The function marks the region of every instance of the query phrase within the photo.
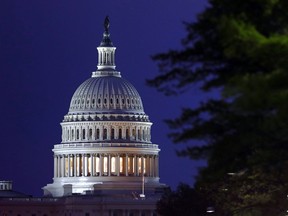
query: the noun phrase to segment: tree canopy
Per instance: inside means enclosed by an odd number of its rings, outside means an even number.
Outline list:
[[[159,63],[160,74],[146,83],[169,95],[181,93],[192,85],[199,86],[203,92],[219,91],[221,96],[204,100],[196,107],[185,107],[178,118],[166,120],[172,131],[170,135],[175,143],[187,143],[187,147],[178,154],[194,159],[207,158],[208,165],[200,171],[195,188],[202,192],[212,202],[215,207],[217,215],[275,215],[282,215],[286,211],[285,204],[288,191],[288,173],[287,169],[288,159],[288,16],[288,0],[210,0],[209,5],[198,17],[197,21],[192,23],[185,23],[187,34],[181,50],[172,50],[156,55],[152,58]],[[201,140],[201,145],[196,144]]]

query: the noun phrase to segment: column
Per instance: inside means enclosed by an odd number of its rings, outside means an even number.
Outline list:
[[[65,155],[63,155],[62,158],[62,177],[65,177],[66,175],[66,164]]]
[[[76,177],[77,173],[76,170],[77,172],[77,158],[75,157],[77,157],[75,153],[73,156],[73,172],[72,176]]]
[[[108,176],[111,176],[111,156],[109,153],[108,158],[107,164],[108,172]]]
[[[145,172],[147,177],[150,176],[150,164],[149,159],[150,161],[150,156],[148,155],[146,155],[146,168]]]
[[[79,176],[80,174],[80,156],[78,153],[76,156],[76,175],[74,176]]]
[[[91,176],[95,176],[95,154],[91,154]]]
[[[58,173],[57,168],[57,157],[58,156],[54,155],[54,178],[58,177],[57,174]]]
[[[81,176],[85,176],[86,169],[86,165],[85,161],[86,163],[85,158],[85,154],[82,154],[81,157],[82,167],[80,168],[82,168],[81,172]]]
[[[141,175],[142,177],[145,173],[144,172],[144,158],[142,154],[141,159]]]
[[[92,135],[91,140],[96,140],[96,131],[95,127],[92,127]],[[95,104],[94,107],[97,103],[97,101],[95,101]]]
[[[100,138],[99,136],[100,140],[103,140],[104,126],[100,127],[102,128],[99,127],[100,133]],[[102,101],[102,103],[103,103],[103,102]]]
[[[91,176],[91,154],[86,154],[86,169],[87,171],[86,176]]]
[[[152,159],[153,167],[153,177],[156,177],[156,155],[154,155]]]
[[[70,154],[68,154],[68,160],[67,158],[68,162],[68,168],[67,173],[68,171],[67,176],[70,177],[71,163],[70,158]]]
[[[121,166],[120,161],[120,155],[118,154],[116,158],[116,175],[119,176],[120,176],[120,164]]]
[[[138,176],[138,158],[135,154],[134,159],[134,176]]]
[[[85,130],[86,136],[85,134],[85,139],[87,140],[91,139],[89,137],[90,130],[88,126]],[[92,101],[89,102],[92,103]]]
[[[128,156],[129,158],[128,154],[126,154],[125,159],[125,176],[128,176]],[[131,165],[130,166],[131,168]]]
[[[87,176],[87,169],[86,171],[87,165],[87,161],[86,157],[87,159],[87,154],[82,154],[82,176]]]
[[[103,158],[101,153],[99,156],[99,168],[100,168],[99,172],[99,176],[102,176],[103,170],[103,160],[102,162]]]
[[[58,170],[57,175],[59,177],[61,177],[61,159],[59,155],[57,155],[57,172]]]
[[[109,125],[109,127],[107,127],[107,138],[108,140],[111,140],[111,126]],[[110,103],[110,99],[107,99],[107,104]],[[109,160],[108,160],[109,161]],[[108,163],[109,163],[109,162]]]
[[[156,159],[156,167],[155,165],[156,171],[156,177],[159,177],[159,156],[156,156],[155,161]]]

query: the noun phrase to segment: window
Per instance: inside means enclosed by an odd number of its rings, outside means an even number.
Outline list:
[[[82,131],[82,139],[86,139],[86,132],[84,128]]]
[[[115,174],[116,172],[116,159],[113,155],[113,157],[111,157],[111,172]]]
[[[92,135],[92,129],[89,129],[89,139],[91,139]]]
[[[99,139],[100,137],[100,130],[98,128],[96,131],[96,139]]]
[[[141,158],[138,158],[138,173],[141,174],[142,174],[142,162]]]
[[[119,130],[118,139],[122,139],[122,129],[120,127]]]
[[[106,173],[107,176],[108,170],[108,157],[106,156],[104,156],[103,161],[103,172]]]
[[[79,129],[77,129],[76,132],[76,138],[78,141],[79,137]]]
[[[124,158],[122,155],[120,158],[120,170],[119,170],[121,174],[124,174]]]
[[[99,173],[100,171],[100,159],[98,155],[96,158],[96,173]]]
[[[126,129],[126,139],[129,139],[129,129]]]
[[[111,139],[115,139],[115,130],[116,129],[112,128],[111,133]]]
[[[107,129],[105,128],[103,132],[103,140],[106,140],[107,138]]]

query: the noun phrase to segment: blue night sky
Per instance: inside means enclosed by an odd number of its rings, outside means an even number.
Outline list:
[[[13,180],[14,190],[37,196],[42,196],[41,188],[48,183],[52,183],[53,171],[53,145],[61,142],[61,130],[60,123],[68,110],[71,97],[78,86],[91,76],[91,72],[96,70],[97,62],[97,48],[102,38],[104,17],[109,14],[111,39],[116,47],[116,69],[121,72],[123,78],[127,79],[136,87],[142,98],[145,111],[153,122],[152,131],[152,142],[158,144],[161,149],[160,156],[160,182],[170,185],[174,190],[180,181],[193,185],[195,176],[198,168],[204,162],[194,161],[176,156],[175,150],[185,146],[180,144],[175,145],[166,137],[169,130],[162,120],[175,117],[180,113],[181,107],[193,106],[200,101],[203,94],[196,88],[179,97],[167,97],[146,85],[144,80],[155,77],[159,73],[156,63],[151,60],[152,55],[172,49],[181,49],[180,41],[186,34],[182,21],[194,21],[197,15],[207,6],[207,0],[107,0],[103,1],[89,0],[80,1],[76,0],[1,0],[0,5],[0,89],[1,93],[0,112],[1,117],[0,130],[0,180]]]

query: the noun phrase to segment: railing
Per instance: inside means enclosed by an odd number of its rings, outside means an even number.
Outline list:
[[[55,150],[56,149],[67,148],[89,148],[106,147],[127,147],[144,148],[149,148],[158,149],[158,145],[156,144],[152,144],[134,143],[71,143],[67,144],[58,144],[54,145]]]

